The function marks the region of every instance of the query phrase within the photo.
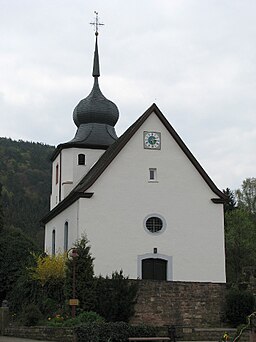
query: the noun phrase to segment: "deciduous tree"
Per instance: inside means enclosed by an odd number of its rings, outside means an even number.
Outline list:
[[[255,215],[256,215],[256,178],[246,178],[243,182],[241,187],[242,188],[235,191],[236,195],[239,208],[243,208],[247,210],[251,213]]]
[[[225,214],[225,226],[226,248],[227,277],[229,282],[237,282],[241,281],[243,276],[242,272],[244,267],[248,266],[252,266],[256,264],[256,224],[254,219],[251,213],[244,209],[238,209],[236,210],[230,211]]]

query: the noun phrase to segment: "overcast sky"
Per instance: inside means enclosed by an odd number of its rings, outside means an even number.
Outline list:
[[[39,0],[0,0],[0,136],[55,145],[72,139],[76,130],[72,117],[73,109],[80,100],[88,95],[92,87],[93,79],[91,75],[94,46],[94,32],[90,22],[94,21],[94,10],[99,11],[99,20],[105,24],[100,28],[99,43],[100,64],[101,68],[100,86],[104,95],[118,105],[120,116],[116,129],[119,136],[154,102],[155,102],[209,175],[220,189],[227,188],[237,189],[246,177],[255,177],[256,152],[256,0]]]

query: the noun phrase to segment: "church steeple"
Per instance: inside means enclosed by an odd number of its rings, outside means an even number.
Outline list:
[[[95,34],[95,47],[93,63],[93,70],[92,75],[94,78],[94,85],[89,95],[85,98],[81,100],[75,108],[73,114],[73,119],[78,129],[75,136],[68,144],[77,145],[82,145],[83,147],[105,149],[118,139],[114,128],[119,116],[119,112],[117,106],[103,95],[99,87],[98,79],[100,75],[98,44],[98,26],[103,24],[99,24],[97,13],[96,11]]]
[[[95,77],[99,77],[100,75],[99,61],[98,48],[98,40],[97,42],[98,33],[96,36],[95,45],[94,58],[93,71],[92,76]]]

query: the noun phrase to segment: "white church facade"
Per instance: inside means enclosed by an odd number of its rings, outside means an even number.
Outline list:
[[[212,181],[159,109],[155,104],[151,105],[121,137],[117,138],[114,127],[119,115],[116,105],[104,97],[99,88],[98,79],[100,75],[99,70],[97,35],[96,40],[93,71],[94,85],[88,97],[80,101],[74,111],[74,119],[77,129],[74,139],[57,147],[52,158],[52,189],[50,211],[43,219],[45,226],[45,251],[50,254],[66,251],[73,246],[75,241],[85,235],[89,241],[94,262],[95,275],[110,275],[114,271],[122,271],[132,279],[158,279],[174,281],[225,282],[225,259],[223,205],[225,197]]]

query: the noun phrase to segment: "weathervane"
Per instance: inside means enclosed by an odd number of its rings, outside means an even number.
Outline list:
[[[94,26],[95,30],[95,35],[97,36],[99,34],[98,31],[99,26],[103,26],[104,25],[103,23],[99,23],[98,14],[98,12],[94,11],[95,15],[95,21],[91,23],[90,24]]]

